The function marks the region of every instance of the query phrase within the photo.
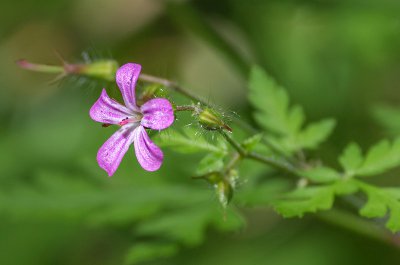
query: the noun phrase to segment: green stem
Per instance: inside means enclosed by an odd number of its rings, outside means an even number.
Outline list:
[[[246,150],[237,142],[229,135],[224,131],[222,130],[218,130],[225,139],[239,154],[242,158],[245,158],[254,160],[262,163],[284,172],[289,173],[289,174],[294,176],[301,177],[298,173],[296,169],[290,164],[286,162],[282,162],[270,157],[265,156],[261,154],[254,152],[249,152]]]
[[[278,161],[277,159],[271,157],[267,157],[262,155],[255,152],[252,152],[248,153],[247,158],[269,165],[281,171],[283,171],[290,174],[291,175],[299,177],[299,178],[303,178],[297,171],[294,166],[290,164],[287,162]]]
[[[65,70],[63,66],[57,66],[41,64],[36,64],[29,62],[26,60],[19,60],[15,63],[17,63],[17,65],[24,69],[25,69],[38,72],[54,74],[52,73],[60,73],[60,74],[65,72]]]
[[[344,228],[353,232],[372,239],[381,241],[398,248],[400,247],[399,240],[398,236],[396,236],[383,229],[379,226],[375,224],[357,217],[350,213],[336,209],[331,209],[328,211],[321,212],[316,214],[316,217],[324,221],[325,222],[330,223],[339,227]]]
[[[221,134],[230,145],[243,157],[247,157],[248,152],[237,142],[231,137],[228,134],[221,130],[218,131],[221,133]]]
[[[192,105],[182,105],[180,106],[175,106],[174,110],[177,111],[188,111],[197,112],[198,110],[199,109]]]
[[[242,159],[242,157],[238,152],[234,152],[234,154],[233,154],[231,159],[227,164],[227,165],[224,170],[225,174],[226,174],[236,166]]]
[[[167,79],[161,78],[146,74],[140,74],[139,79],[146,82],[160,84],[176,92],[181,94],[190,99],[203,105],[207,106],[210,104],[207,104],[205,100],[199,97],[190,91],[185,89],[182,87],[177,83]]]

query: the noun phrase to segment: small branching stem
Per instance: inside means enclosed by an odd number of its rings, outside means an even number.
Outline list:
[[[225,139],[238,153],[243,159],[251,159],[262,163],[289,174],[297,177],[301,177],[296,170],[292,165],[286,162],[282,162],[270,157],[265,156],[261,154],[254,152],[249,152],[242,147],[240,143],[236,142],[229,134],[222,130],[218,130]]]
[[[233,169],[234,169],[237,164],[242,160],[242,156],[237,152],[234,152],[231,158],[227,164],[224,170],[225,175],[226,174]]]

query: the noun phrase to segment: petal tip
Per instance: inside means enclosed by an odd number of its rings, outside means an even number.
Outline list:
[[[141,106],[141,111],[144,115],[141,124],[146,127],[155,130],[161,130],[165,129],[169,127],[174,123],[175,117],[172,105],[167,99],[163,98],[156,98],[146,102],[146,103]]]
[[[120,90],[126,106],[132,110],[137,110],[138,108],[136,104],[135,93],[135,89],[136,83],[141,71],[141,65],[133,63],[128,63],[123,65],[117,70],[116,75],[116,82]]]
[[[97,155],[97,160],[99,167],[103,169],[107,173],[108,177],[112,177],[116,170],[112,166],[108,164],[104,161],[102,156],[101,155],[100,150],[99,153]]]
[[[133,77],[138,77],[140,74],[141,70],[141,66],[140,64],[132,63],[127,63],[118,68],[118,69],[116,72],[116,78],[117,82],[119,81],[123,81],[123,76],[128,76],[132,78]]]
[[[153,172],[157,171],[161,168],[162,164],[162,162],[161,160],[159,164],[154,164],[147,166],[141,165],[143,169],[149,172]]]
[[[156,171],[162,166],[164,156],[162,150],[156,145],[152,142],[143,126],[139,126],[134,132],[135,136],[134,144],[135,152],[137,159],[139,163],[143,169],[150,172]]]
[[[104,97],[108,97],[108,95],[105,88],[103,88],[99,98],[96,101],[92,106],[89,111],[89,116],[90,116],[92,120],[97,121],[98,115],[98,111],[100,103],[100,102]]]

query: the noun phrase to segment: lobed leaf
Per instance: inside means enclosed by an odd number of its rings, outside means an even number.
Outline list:
[[[202,175],[215,171],[219,171],[223,169],[224,163],[223,158],[224,160],[225,154],[223,153],[209,153],[200,161],[196,171],[197,176],[198,175]]]
[[[255,109],[254,117],[258,124],[264,129],[273,133],[269,138],[275,143],[286,153],[292,153],[304,149],[314,149],[330,135],[335,125],[334,119],[327,119],[310,124],[304,128],[305,116],[304,112],[301,106],[297,105],[289,107],[289,97],[286,91],[281,87],[258,66],[252,68],[249,84],[249,100]]]
[[[354,143],[351,143],[346,147],[344,151],[339,158],[339,162],[340,164],[348,175],[352,176],[357,170],[361,165],[363,161],[363,158],[362,151],[358,144]]]
[[[274,209],[285,218],[299,216],[297,217],[302,217],[306,213],[314,213],[320,210],[327,210],[331,208],[333,204],[334,200],[334,189],[330,186],[322,186],[320,187],[301,188],[287,194],[285,199],[273,203]]]
[[[392,146],[389,141],[385,140],[382,141],[370,148],[366,155],[365,159],[362,164],[357,173],[361,176],[369,176],[379,174],[384,172],[392,168],[400,165],[400,137],[393,142]]]
[[[386,188],[379,188],[359,181],[358,184],[360,188],[367,196],[367,201],[365,205],[359,211],[360,215],[369,218],[380,218],[388,216],[386,223],[386,227],[392,231],[392,232],[396,232],[400,231],[400,193],[400,189]]]
[[[242,142],[242,147],[247,151],[253,151],[257,146],[260,142],[262,140],[263,134],[260,133],[252,136],[246,139]]]
[[[360,148],[357,144],[353,143],[347,146],[343,153],[339,158],[339,162],[344,169],[347,175],[350,176],[356,175],[359,176],[371,176],[379,174],[398,166],[400,166],[400,138],[398,138],[391,144],[388,140],[383,140],[373,146],[368,150],[368,151],[364,158]]]
[[[300,149],[304,148],[309,149],[315,149],[321,143],[326,140],[333,130],[336,123],[334,119],[324,119],[324,120],[317,122],[309,124],[306,128],[298,133],[297,137],[297,144]]]
[[[273,202],[274,209],[284,217],[296,217],[294,216],[302,217],[306,213],[314,213],[321,210],[327,210],[333,207],[334,200],[336,195],[341,195],[350,194],[356,192],[358,188],[352,180],[339,180],[339,181],[326,185],[299,188],[284,195],[283,198]]]
[[[315,183],[325,183],[340,180],[341,177],[339,173],[335,170],[331,168],[323,166],[320,166],[309,169],[300,171],[301,175]]]
[[[202,135],[198,134],[195,130],[190,128],[186,128],[183,132],[179,132],[171,129],[166,131],[162,131],[159,136],[155,140],[158,145],[165,147],[169,147],[174,150],[178,152],[184,153],[205,152],[222,153],[226,153],[227,149],[226,145],[222,144],[215,144],[211,143],[205,139]]]
[[[250,91],[249,92],[249,99],[252,104],[257,110],[255,116],[256,121],[265,129],[282,134],[286,134],[289,130],[287,119],[289,104],[289,97],[285,90],[276,84],[275,80],[270,77],[259,67],[256,66],[252,68],[249,84]]]

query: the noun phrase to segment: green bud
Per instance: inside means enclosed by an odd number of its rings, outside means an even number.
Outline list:
[[[204,175],[195,177],[193,178],[199,179],[203,179],[212,185],[215,189],[216,194],[221,205],[226,208],[233,197],[234,191],[238,177],[238,174],[236,170],[231,170],[228,172],[223,173],[221,172],[214,172]]]
[[[205,180],[212,185],[216,185],[218,183],[222,180],[223,180],[223,175],[219,172],[212,172],[204,175],[191,177],[194,179],[203,179]]]
[[[204,129],[209,130],[217,130],[224,129],[229,131],[233,131],[232,130],[228,125],[226,125],[222,118],[220,114],[214,110],[210,108],[206,107],[207,108],[202,109],[198,115],[198,119],[200,124]]]
[[[100,60],[87,64],[70,64],[62,60],[63,65],[59,66],[42,64],[38,64],[32,63],[26,60],[17,60],[17,65],[24,69],[39,72],[53,74],[59,74],[58,79],[70,75],[82,75],[90,77],[95,78],[103,79],[109,81],[114,81],[116,72],[119,66],[115,60]]]
[[[95,78],[103,79],[109,81],[114,81],[115,79],[116,72],[119,66],[117,62],[114,60],[101,60],[88,64],[77,65],[77,66],[76,70],[72,73],[84,75]],[[71,65],[72,67],[75,65]]]
[[[233,196],[233,188],[230,182],[226,180],[222,180],[216,184],[215,185],[216,190],[218,198],[219,201],[224,208],[226,208]]]

